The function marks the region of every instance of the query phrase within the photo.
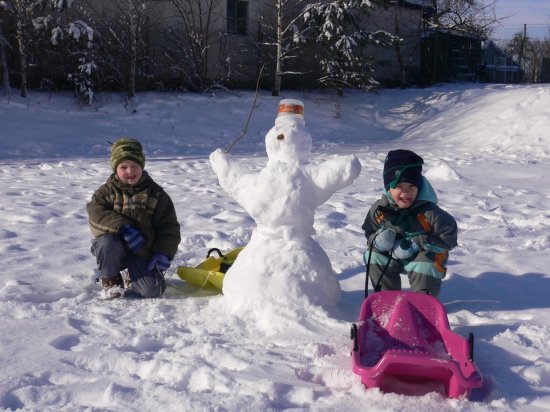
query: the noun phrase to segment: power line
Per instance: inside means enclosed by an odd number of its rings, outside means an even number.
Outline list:
[[[533,24],[529,23],[527,23],[527,26],[530,27],[550,27],[550,24],[548,23],[544,24],[540,23]],[[510,28],[521,28],[525,25],[523,24],[517,24],[519,25],[514,25],[498,26],[498,28],[505,28],[503,29]]]

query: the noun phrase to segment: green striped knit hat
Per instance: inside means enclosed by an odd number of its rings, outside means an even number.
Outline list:
[[[141,165],[143,169],[145,165],[145,157],[141,143],[138,140],[130,138],[121,138],[113,143],[111,149],[111,164],[113,171],[116,171],[117,167],[122,161],[127,160],[131,160]]]

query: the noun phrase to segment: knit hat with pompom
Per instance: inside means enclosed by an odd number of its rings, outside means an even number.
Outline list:
[[[383,174],[384,185],[385,189],[395,189],[400,182],[405,182],[413,184],[420,189],[422,184],[422,172],[423,158],[410,150],[398,149],[399,150],[390,151],[385,160]]]

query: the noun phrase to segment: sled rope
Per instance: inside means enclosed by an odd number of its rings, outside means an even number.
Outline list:
[[[368,288],[369,272],[370,264],[374,242],[379,233],[376,233],[370,245],[369,250],[369,256],[366,265],[365,287],[364,298],[368,297]],[[380,284],[382,279],[385,274],[390,263],[392,259],[391,253],[387,262],[382,272],[375,285],[373,283],[374,292],[380,291]]]

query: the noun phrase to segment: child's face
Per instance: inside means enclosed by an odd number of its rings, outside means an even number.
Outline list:
[[[143,170],[140,164],[137,163],[132,160],[124,160],[117,165],[116,173],[118,177],[121,182],[126,184],[133,185],[137,184],[142,176]]]
[[[395,189],[390,188],[389,191],[392,198],[399,208],[402,209],[409,208],[414,202],[418,194],[418,187],[410,183],[402,182],[397,185]]]

